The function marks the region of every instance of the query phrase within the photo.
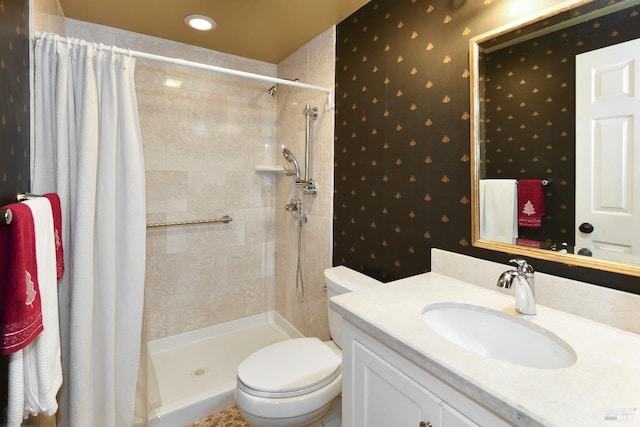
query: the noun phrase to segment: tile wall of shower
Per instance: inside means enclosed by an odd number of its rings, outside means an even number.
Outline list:
[[[276,99],[268,95],[269,83],[141,59],[136,62],[136,88],[145,159],[148,222],[181,221],[220,217],[228,213],[234,220],[229,224],[211,224],[148,229],[145,294],[145,314],[147,339],[156,339],[276,309],[303,333],[328,338],[321,270],[330,266],[333,122],[333,113],[324,111],[326,96],[317,92],[282,87]],[[261,74],[294,78],[312,84],[333,87],[334,28],[322,34],[279,64],[271,64],[66,18],[66,35],[116,46]],[[253,166],[283,164],[282,145],[290,146],[302,164],[304,157],[304,117],[301,111],[305,103],[317,105],[322,113],[313,126],[313,168],[321,187],[320,195],[310,205],[309,221],[305,229],[306,271],[307,301],[301,305],[291,295],[295,295],[295,223],[284,210],[284,202],[294,190],[289,177],[255,173]],[[171,87],[171,82],[180,82],[180,88]]]
[[[305,291],[304,303],[299,303],[296,292],[297,231],[295,218],[283,208],[296,192],[291,178],[278,178],[277,183],[275,212],[276,224],[276,284],[275,309],[306,336],[315,336],[324,340],[329,339],[326,298],[323,288],[324,283],[323,270],[332,265],[333,169],[334,109],[326,111],[327,97],[325,93],[281,87],[278,97],[277,132],[277,163],[283,163],[282,146],[289,147],[304,170],[305,117],[302,111],[306,104],[318,108],[318,118],[310,123],[310,159],[309,176],[316,181],[319,191],[316,197],[304,196],[303,202],[308,221],[302,227],[302,266]],[[299,79],[303,82],[329,88],[334,88],[336,31],[332,27],[278,64],[278,74],[280,78]]]
[[[30,13],[32,14],[33,30],[35,32],[50,32],[62,35],[65,35],[65,22],[63,10],[58,0],[32,0],[30,3]]]

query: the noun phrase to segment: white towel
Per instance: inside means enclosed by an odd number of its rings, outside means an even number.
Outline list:
[[[21,426],[24,416],[24,382],[23,355],[24,349],[10,354],[8,373],[8,390],[7,417],[7,427],[17,427]],[[34,344],[32,341],[29,346]]]
[[[514,179],[489,179],[480,181],[480,239],[513,244],[518,236],[517,205],[517,181]]]
[[[42,413],[52,415],[58,410],[56,395],[62,383],[62,370],[61,366],[56,267],[55,242],[53,228],[53,220],[50,203],[46,198],[34,198],[24,202],[32,210],[36,240],[36,256],[41,297],[44,330],[31,344],[19,352],[12,354],[9,363],[9,400],[7,418],[9,426],[19,426],[26,416]]]

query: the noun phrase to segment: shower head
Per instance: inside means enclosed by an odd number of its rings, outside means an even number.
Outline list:
[[[300,181],[300,171],[299,164],[290,150],[284,147],[283,151],[283,155],[285,159],[289,162],[293,164],[294,171],[293,171],[292,175],[294,175],[296,181]]]
[[[278,93],[280,83],[275,83],[274,85],[269,88],[267,92],[270,96],[275,97]],[[283,80],[288,80],[294,82],[299,82],[299,79],[290,79],[286,78]]]
[[[275,84],[269,88],[267,92],[270,96],[275,97],[277,94],[279,86],[279,83],[277,83]]]

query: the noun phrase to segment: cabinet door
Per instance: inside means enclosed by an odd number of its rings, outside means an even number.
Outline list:
[[[385,427],[394,426],[419,427],[422,423],[426,425],[441,426],[441,400],[383,359],[377,356],[359,342],[353,341],[353,350],[354,369],[353,376],[355,390],[359,391],[358,395],[354,396],[354,425],[366,427]]]

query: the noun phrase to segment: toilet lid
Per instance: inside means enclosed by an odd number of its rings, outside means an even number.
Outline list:
[[[336,378],[341,373],[341,358],[323,342],[316,338],[299,338],[283,341],[270,345],[252,354],[241,363],[238,369],[238,382],[241,387],[252,394],[257,395],[270,396],[276,394],[282,397],[288,397],[303,394],[322,387]]]

